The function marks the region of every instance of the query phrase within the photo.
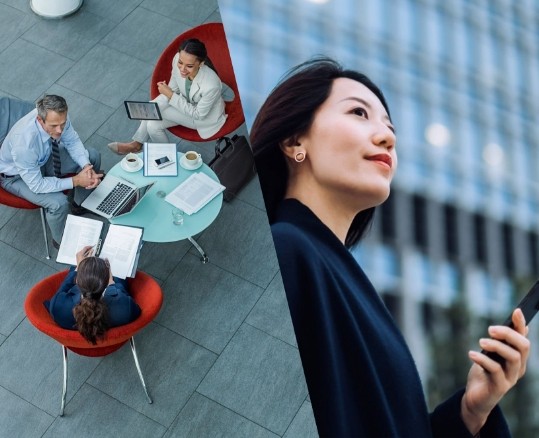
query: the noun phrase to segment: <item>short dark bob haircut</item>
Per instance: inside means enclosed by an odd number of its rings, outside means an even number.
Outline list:
[[[390,118],[390,112],[382,92],[368,77],[361,73],[343,68],[338,62],[326,57],[316,57],[289,70],[265,101],[257,115],[250,132],[250,137],[265,204],[270,223],[274,222],[277,207],[284,197],[288,183],[288,170],[286,160],[280,146],[284,144],[295,144],[297,139],[308,132],[313,122],[316,111],[326,100],[330,94],[334,80],[340,78],[352,79],[364,85],[378,97]],[[349,249],[360,240],[371,223],[374,213],[374,207],[357,213],[346,236],[345,244]]]

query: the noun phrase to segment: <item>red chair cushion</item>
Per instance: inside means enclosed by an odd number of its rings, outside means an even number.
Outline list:
[[[229,134],[239,128],[245,121],[241,103],[223,25],[219,23],[207,23],[193,28],[176,37],[165,49],[160,56],[154,69],[150,86],[150,95],[152,100],[159,95],[157,82],[162,81],[168,82],[170,78],[172,61],[179,48],[181,42],[190,38],[198,38],[205,44],[209,57],[216,69],[221,81],[228,85],[234,92],[234,100],[230,102],[225,102],[225,112],[228,116],[226,121],[222,128],[210,138],[202,139],[196,130],[180,126],[174,126],[167,129],[172,133],[185,140],[199,142],[214,140]]]
[[[0,187],[0,204],[15,208],[26,209],[36,209],[41,208],[34,204],[7,191]]]
[[[66,330],[56,324],[42,302],[51,298],[59,288],[68,271],[67,270],[52,275],[40,281],[29,291],[24,304],[26,314],[29,320],[36,328],[76,353],[85,356],[104,356],[117,350],[124,344],[137,332],[152,321],[158,313],[161,307],[163,298],[161,289],[157,282],[147,274],[137,271],[136,278],[128,280],[131,295],[141,309],[141,315],[134,321],[128,324],[110,329],[103,340],[98,341],[97,345],[92,345],[75,330]]]

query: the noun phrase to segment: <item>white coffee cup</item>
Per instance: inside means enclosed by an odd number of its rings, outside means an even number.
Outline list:
[[[125,157],[124,159],[127,166],[133,168],[138,166],[138,157],[136,154],[132,153],[128,153]]]
[[[187,151],[184,156],[184,158],[185,162],[188,167],[195,167],[199,164],[201,159],[201,155],[195,151]]]

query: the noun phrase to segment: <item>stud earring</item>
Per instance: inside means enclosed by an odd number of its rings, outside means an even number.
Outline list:
[[[306,156],[306,153],[301,151],[296,153],[294,158],[296,162],[300,163],[304,161]]]

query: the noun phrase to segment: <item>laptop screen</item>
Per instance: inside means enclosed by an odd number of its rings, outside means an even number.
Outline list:
[[[151,183],[143,186],[136,189],[133,194],[127,201],[114,215],[114,218],[131,212],[150,189],[155,182]]]

